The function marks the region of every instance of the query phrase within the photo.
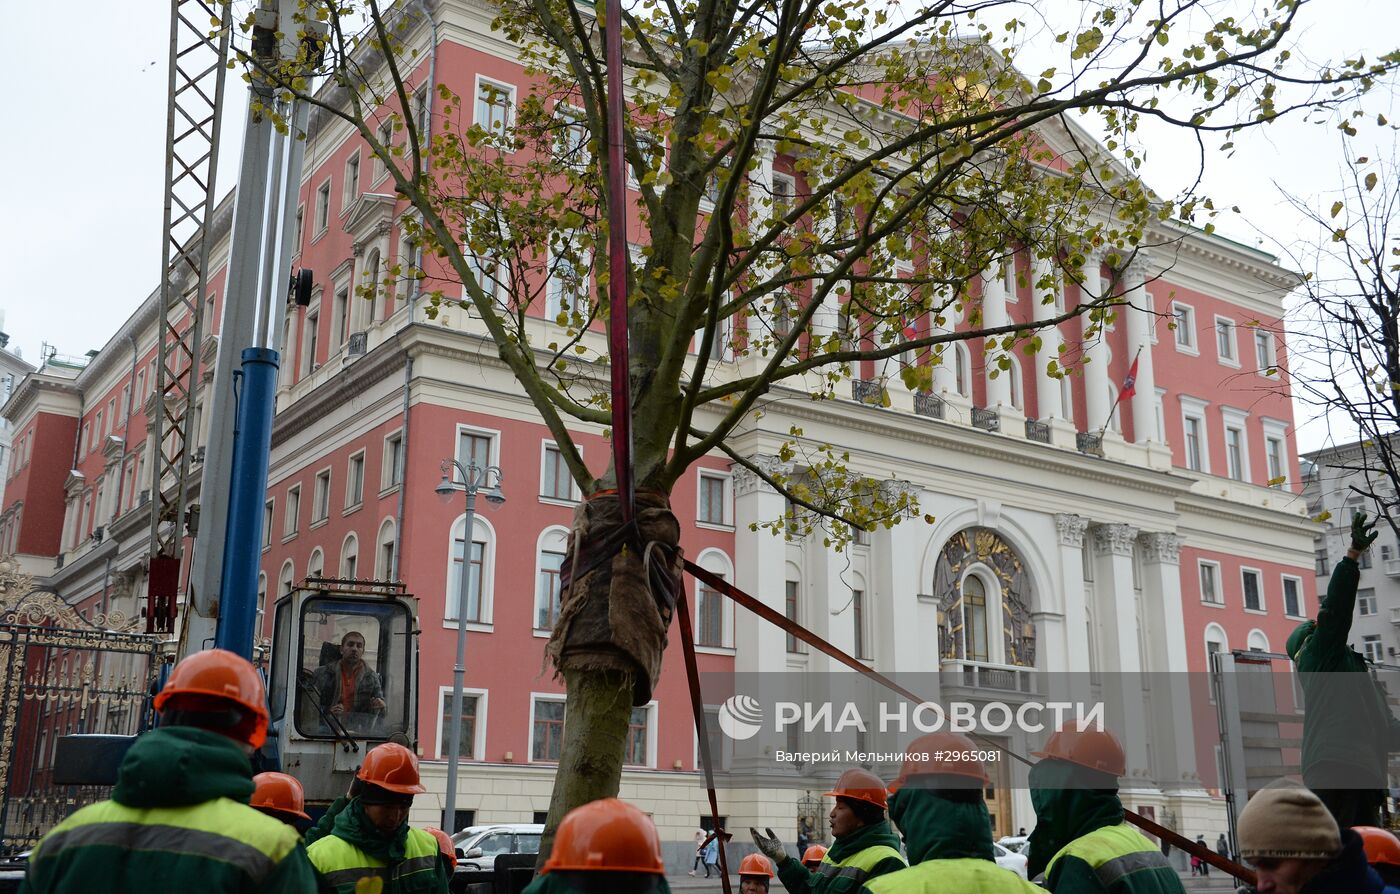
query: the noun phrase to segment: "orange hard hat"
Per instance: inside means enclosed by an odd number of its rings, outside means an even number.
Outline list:
[[[827,852],[827,848],[822,845],[810,845],[804,852],[801,861],[802,863],[817,862],[822,861]]]
[[[1117,777],[1126,775],[1126,762],[1124,750],[1116,735],[1095,726],[1063,728],[1051,735],[1043,750],[1032,752],[1035,757],[1043,759],[1058,759]]]
[[[165,686],[153,699],[156,710],[163,713],[167,707],[206,711],[236,707],[247,711],[252,722],[247,730],[241,731],[237,737],[253,748],[259,748],[266,739],[268,715],[264,685],[259,673],[249,661],[230,651],[214,649],[191,654],[175,665]]]
[[[377,746],[368,752],[357,774],[358,779],[388,791],[409,795],[423,794],[426,790],[420,780],[418,759],[414,753],[404,746],[390,742]]]
[[[253,777],[255,789],[250,802],[250,806],[283,819],[297,818],[305,820],[311,819],[304,811],[304,789],[300,782],[290,775],[279,772],[262,772]]]
[[[912,742],[906,750],[906,757],[898,777],[888,788],[891,793],[898,791],[911,777],[930,774],[945,774],[973,778],[989,784],[990,779],[982,762],[970,755],[980,750],[972,740],[963,734],[951,732],[937,732],[924,735]]]
[[[615,798],[607,798],[587,803],[569,812],[559,824],[551,853],[541,870],[542,874],[552,871],[606,871],[644,873],[662,875],[665,870],[658,833],[651,819],[637,807]]]
[[[1352,828],[1362,839],[1368,864],[1388,864],[1400,867],[1400,840],[1391,832],[1383,828],[1371,826],[1357,826]]]
[[[834,789],[823,794],[829,796],[851,798],[873,804],[884,810],[887,806],[886,786],[883,781],[872,772],[858,768],[852,768],[842,773],[838,780]]]
[[[761,853],[751,853],[743,858],[739,866],[738,873],[741,877],[747,875],[762,876],[766,878],[775,877],[770,860]]]
[[[443,830],[433,827],[425,827],[424,831],[432,835],[437,841],[440,852],[447,860],[450,868],[454,870],[457,864],[456,853],[456,848],[449,835]]]

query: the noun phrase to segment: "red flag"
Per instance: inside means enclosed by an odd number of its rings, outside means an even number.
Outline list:
[[[1131,398],[1135,393],[1139,358],[1136,354],[1134,359],[1124,380],[1118,394],[1117,400],[1121,402],[1126,399]]]

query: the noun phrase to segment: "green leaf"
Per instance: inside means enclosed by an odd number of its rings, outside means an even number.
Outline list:
[[[1343,202],[1339,201],[1335,201],[1331,208],[1330,215],[1331,218],[1336,218],[1343,208]]]
[[[1365,187],[1368,191],[1372,191],[1376,185],[1378,178],[1376,172],[1370,172],[1365,179]]]

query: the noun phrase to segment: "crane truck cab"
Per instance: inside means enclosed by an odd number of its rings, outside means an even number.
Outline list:
[[[401,735],[412,745],[417,741],[417,600],[399,583],[318,578],[309,578],[275,603],[269,682],[270,739],[277,742],[277,764],[303,784],[308,805],[324,805],[345,793],[366,752],[375,745]]]

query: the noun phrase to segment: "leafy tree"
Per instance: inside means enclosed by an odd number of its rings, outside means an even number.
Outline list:
[[[1194,223],[1210,231],[1210,200],[1188,189],[1173,198],[1152,194],[1135,175],[1145,156],[1138,125],[1149,118],[1221,140],[1292,111],[1318,115],[1352,102],[1395,67],[1397,55],[1314,65],[1294,50],[1292,34],[1306,0],[1135,0],[1031,5],[999,0],[919,0],[896,8],[867,0],[634,0],[624,10],[627,100],[624,142],[635,243],[628,281],[635,476],[638,486],[665,494],[697,459],[716,450],[781,488],[803,512],[772,527],[798,537],[822,523],[837,547],[855,526],[889,525],[918,510],[909,495],[852,471],[843,455],[792,430],[783,457],[804,456],[802,473],[779,476],[731,450],[729,436],[760,417],[775,388],[831,399],[848,380],[897,376],[923,390],[954,341],[968,342],[994,370],[1009,369],[1013,352],[1037,355],[1040,329],[1080,318],[1084,340],[1094,339],[1124,301],[1115,279],[1055,311],[1056,283],[1080,278],[1085,263],[1122,267],[1144,245],[1171,245]],[[600,10],[566,0],[504,0],[493,27],[520,48],[530,81],[512,115],[484,128],[450,84],[437,84],[426,135],[413,101],[427,69],[415,3],[382,8],[376,0],[307,0],[303,16],[329,26],[317,78],[250,66],[248,77],[349,123],[390,173],[432,261],[423,277],[435,308],[456,308],[457,282],[465,283],[464,309],[487,333],[540,414],[586,495],[614,484],[613,469],[586,466],[569,433],[570,423],[611,423],[602,322],[607,316],[607,113]],[[569,722],[550,817],[552,826],[571,806],[617,792],[629,706],[618,672],[566,669]],[[1034,322],[984,321],[979,277],[1016,256],[1021,280],[1050,311]],[[1074,373],[1083,362],[1077,349],[1039,359],[1057,376]],[[1056,59],[1029,76],[1016,66],[1018,57]]]

